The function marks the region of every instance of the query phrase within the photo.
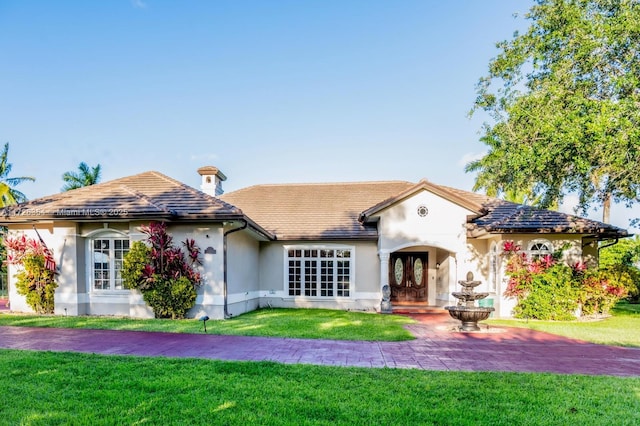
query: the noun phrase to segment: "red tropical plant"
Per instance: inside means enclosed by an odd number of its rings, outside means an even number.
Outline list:
[[[199,258],[200,250],[193,239],[188,239],[181,244],[187,252],[173,245],[173,237],[167,233],[167,224],[160,222],[153,222],[140,228],[143,233],[147,235],[146,245],[142,242],[134,242],[124,261],[123,276],[127,287],[139,289],[143,294],[143,298],[153,309],[156,317],[182,318],[195,303],[196,289],[201,283],[201,276],[195,268],[201,264]]]
[[[6,264],[17,266],[19,269],[15,276],[17,280],[16,287],[18,293],[25,296],[27,304],[33,308],[37,313],[54,313],[54,293],[57,286],[55,279],[55,262],[51,268],[48,262],[52,262],[51,253],[42,241],[21,236],[5,238],[4,242],[7,252]]]

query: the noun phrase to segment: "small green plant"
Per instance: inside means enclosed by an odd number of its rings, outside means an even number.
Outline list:
[[[54,292],[58,285],[55,281],[55,265],[51,253],[42,242],[22,235],[21,237],[4,239],[7,250],[7,264],[17,265],[21,269],[15,276],[17,280],[16,287],[18,294],[25,295],[27,304],[39,314],[50,314],[54,312]]]
[[[503,247],[503,252],[507,257],[506,271],[509,275],[509,283],[504,294],[508,297],[514,297],[518,300],[513,312],[516,318],[529,318],[543,320],[555,320],[564,321],[573,319],[581,315],[605,314],[622,298],[627,294],[624,285],[605,272],[587,268],[582,261],[570,267],[559,262],[560,254],[544,256],[536,259],[531,259],[524,253],[520,253],[520,247],[508,240]]]
[[[142,294],[145,301],[153,310],[156,318],[184,318],[186,314],[195,304],[197,287],[201,284],[201,276],[194,267],[200,263],[199,258],[200,251],[193,239],[188,239],[183,243],[186,253],[179,247],[175,247],[172,243],[173,239],[167,232],[165,223],[153,222],[146,226],[142,226],[141,231],[147,235],[146,244],[142,242],[134,242],[124,259],[122,274],[126,288],[138,289]]]

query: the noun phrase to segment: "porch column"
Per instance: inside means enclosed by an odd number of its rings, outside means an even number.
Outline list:
[[[381,313],[391,313],[392,309],[391,305],[390,298],[391,291],[389,285],[389,262],[390,254],[385,252],[379,252],[380,266],[380,281],[382,298],[381,303]]]

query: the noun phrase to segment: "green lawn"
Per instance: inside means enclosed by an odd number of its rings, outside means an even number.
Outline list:
[[[441,372],[395,369],[371,369],[278,364],[274,363],[227,362],[191,359],[146,358],[81,354],[0,350],[0,388],[2,392],[0,423],[10,425],[248,425],[324,425],[345,424],[368,425],[579,425],[640,425],[640,378],[594,377],[546,374]]]
[[[403,316],[315,309],[263,309],[222,321],[207,321],[207,332],[211,334],[284,337],[297,338],[352,340],[388,341],[410,340],[415,337],[402,326],[415,321]],[[47,316],[12,314],[0,314],[0,325],[70,328],[81,328],[192,333],[203,333],[203,322],[194,319],[184,320],[171,320],[151,319],[145,320],[110,317],[70,316]]]
[[[601,344],[635,347],[640,347],[640,304],[630,304],[626,302],[620,302],[612,311],[612,317],[595,321],[573,321],[569,322],[557,321],[515,320],[488,320],[488,324],[495,325],[527,328]]]

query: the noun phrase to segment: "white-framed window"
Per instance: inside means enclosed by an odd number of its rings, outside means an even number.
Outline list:
[[[550,241],[542,239],[537,239],[529,242],[527,251],[531,260],[536,260],[548,255],[553,255],[553,247]]]
[[[88,240],[89,254],[89,258],[91,269],[89,277],[91,291],[120,291],[125,290],[121,273],[124,257],[129,250],[130,246],[130,240],[128,236],[118,233],[103,233],[94,236]]]
[[[494,293],[498,292],[498,282],[500,274],[500,249],[498,244],[495,241],[491,243],[489,253],[489,274],[488,291]]]
[[[353,262],[354,251],[353,247],[324,247],[290,246],[285,248],[285,274],[287,295],[295,297],[317,297],[321,298],[350,297],[352,289]]]

